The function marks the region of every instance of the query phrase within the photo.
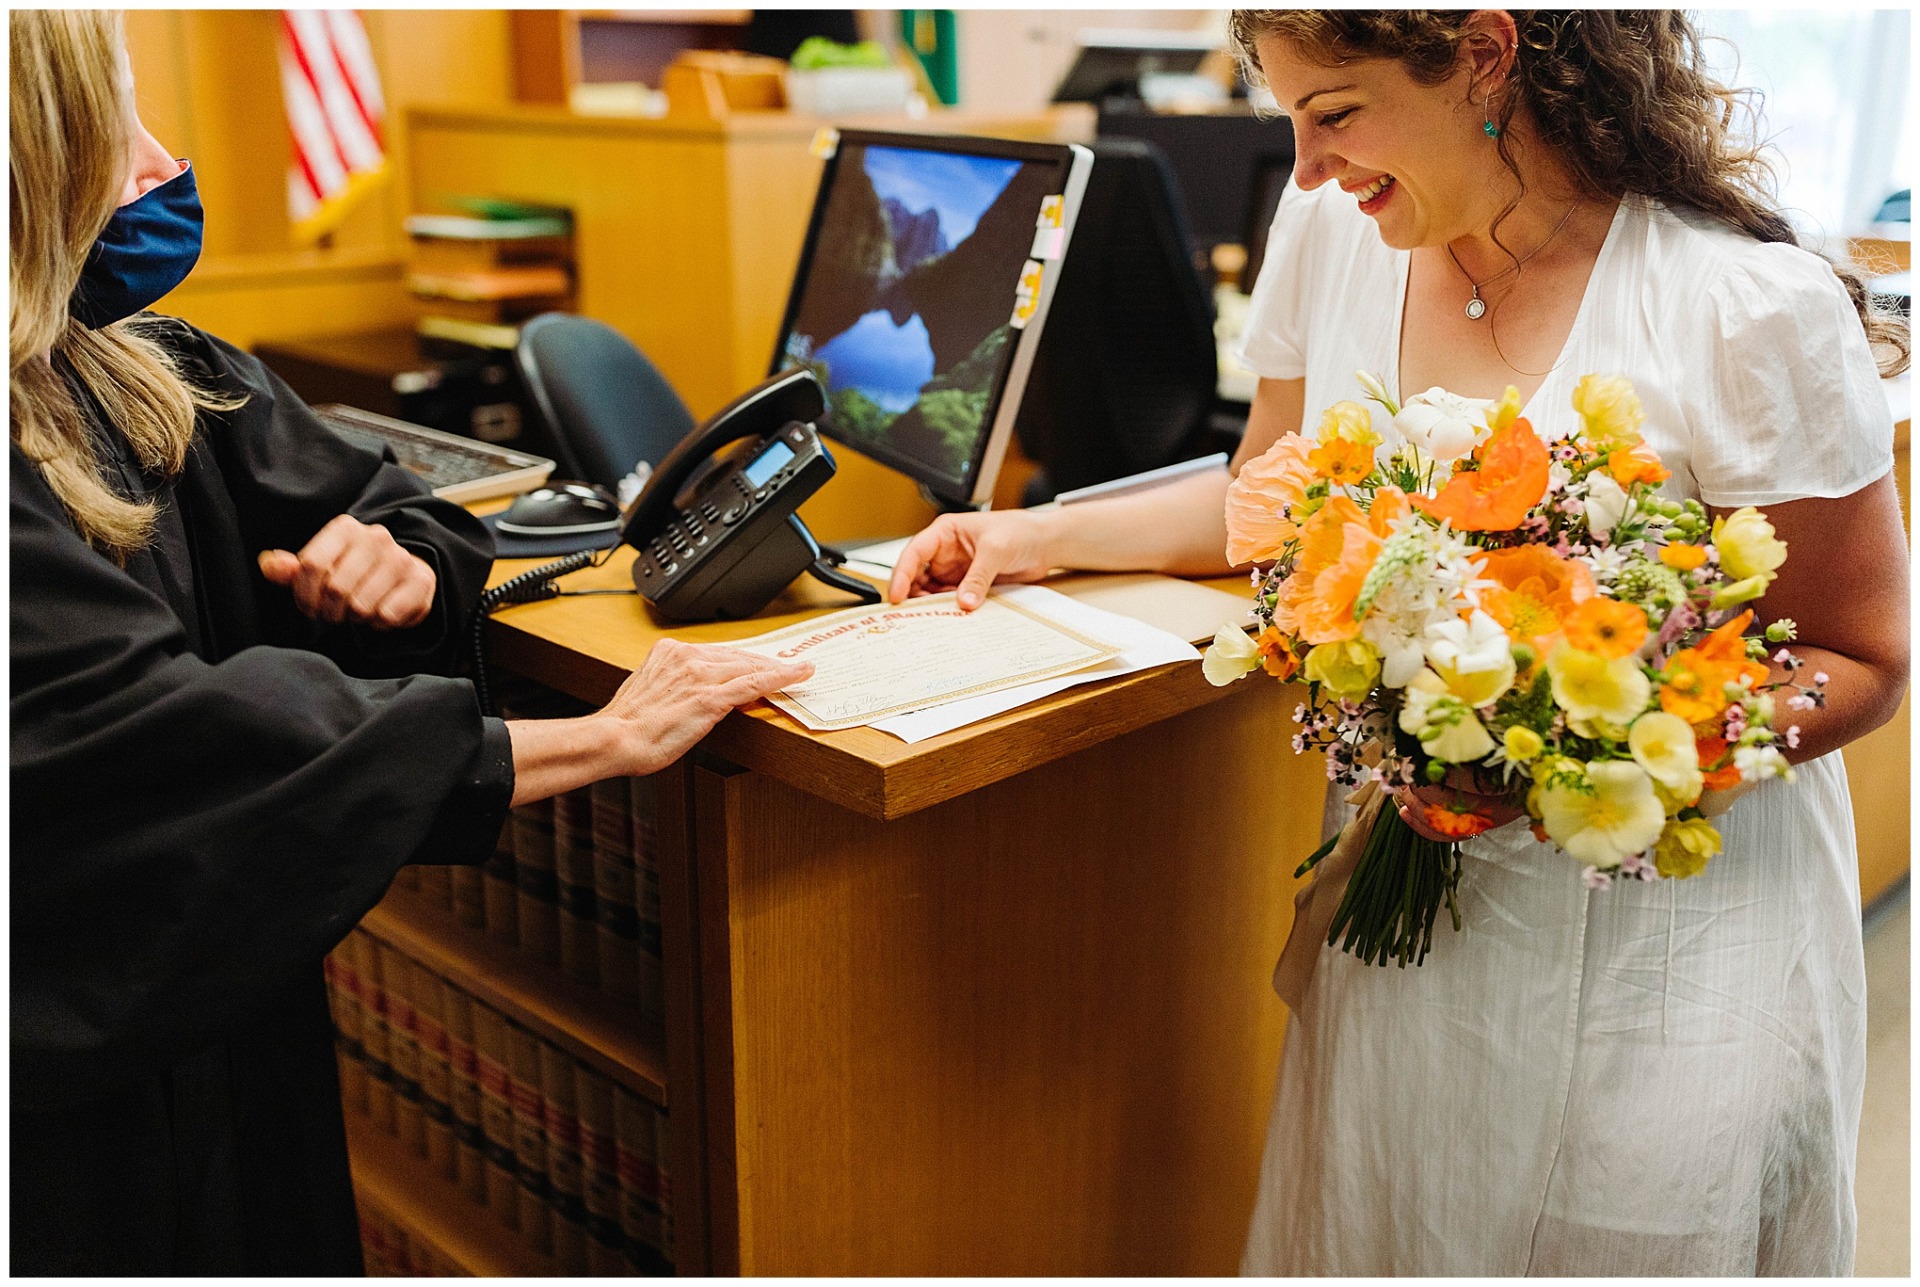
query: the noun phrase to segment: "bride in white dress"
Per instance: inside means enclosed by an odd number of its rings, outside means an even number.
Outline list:
[[[1573,383],[1589,371],[1629,377],[1646,407],[1644,434],[1673,473],[1664,491],[1722,510],[1761,505],[1792,552],[1760,611],[1799,622],[1797,653],[1830,679],[1825,707],[1798,713],[1797,781],[1759,787],[1719,819],[1726,847],[1700,877],[1588,891],[1575,864],[1509,824],[1464,846],[1458,935],[1442,927],[1422,968],[1383,970],[1326,948],[1290,1025],[1243,1270],[1255,1274],[1849,1274],[1854,1248],[1853,1169],[1864,1061],[1864,987],[1851,807],[1838,748],[1891,717],[1907,684],[1907,554],[1892,476],[1892,430],[1867,334],[1903,369],[1905,328],[1868,311],[1857,280],[1797,246],[1749,158],[1723,134],[1724,91],[1700,74],[1692,28],[1674,11],[1436,13],[1235,11],[1234,33],[1294,126],[1298,159],[1272,233],[1245,340],[1246,364],[1263,378],[1235,469],[1333,401],[1358,396],[1355,370],[1377,372],[1398,395],[1434,386],[1485,398],[1517,385],[1536,425],[1565,424]],[[1224,473],[1061,511],[942,517],[901,558],[892,595],[958,587],[964,604],[997,580],[1032,580],[1056,566],[1222,573]]]

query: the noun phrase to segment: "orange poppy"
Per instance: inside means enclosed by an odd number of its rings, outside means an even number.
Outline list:
[[[1595,588],[1590,571],[1581,563],[1560,557],[1541,545],[1526,545],[1486,553],[1481,576],[1498,582],[1500,588],[1483,595],[1483,607],[1516,642],[1529,643],[1544,657],[1545,649],[1538,642],[1561,632],[1567,618],[1578,605],[1594,597]]]
[[[1665,468],[1652,448],[1642,441],[1630,447],[1615,449],[1608,457],[1608,470],[1623,488],[1636,482],[1643,481],[1656,486],[1670,477],[1670,471]]]
[[[1724,767],[1710,768],[1728,752],[1728,744],[1725,739],[1715,735],[1696,735],[1696,753],[1703,772],[1703,787],[1710,789],[1727,789],[1737,785],[1741,779],[1741,772],[1730,760]]]
[[[1342,438],[1333,438],[1317,445],[1308,457],[1308,464],[1316,473],[1338,485],[1352,485],[1364,479],[1374,468],[1374,450],[1370,444]]]
[[[1705,562],[1706,552],[1701,546],[1685,543],[1670,543],[1662,546],[1659,556],[1662,563],[1669,567],[1682,572],[1695,570]]]
[[[1573,647],[1611,659],[1629,655],[1641,646],[1647,634],[1647,622],[1644,612],[1633,605],[1595,595],[1577,605],[1563,623],[1567,640]]]
[[[1490,829],[1495,825],[1493,819],[1456,802],[1438,803],[1423,802],[1423,823],[1435,833],[1455,841],[1468,838]]]
[[[1267,674],[1284,682],[1292,678],[1299,668],[1300,660],[1292,651],[1287,636],[1280,630],[1270,625],[1255,638],[1255,646],[1262,659],[1263,668]]]
[[[1508,531],[1518,526],[1545,495],[1549,480],[1550,456],[1526,419],[1518,418],[1475,450],[1478,470],[1454,473],[1435,497],[1414,496],[1412,503],[1436,519],[1450,520],[1457,531]]]
[[[1769,673],[1765,664],[1748,658],[1744,630],[1753,620],[1754,612],[1750,608],[1714,630],[1693,650],[1706,660],[1732,670],[1736,676],[1752,686],[1765,682]]]
[[[1295,600],[1300,636],[1307,642],[1317,644],[1351,639],[1360,631],[1354,605],[1374,564],[1391,523],[1409,513],[1407,499],[1399,489],[1389,486],[1377,491],[1370,514],[1351,504],[1337,513],[1346,517],[1338,531],[1340,543],[1337,555],[1317,568],[1303,598]],[[1314,530],[1319,513],[1309,523],[1307,541],[1317,559],[1331,548],[1332,533],[1326,528]],[[1335,508],[1333,501],[1321,513]]]

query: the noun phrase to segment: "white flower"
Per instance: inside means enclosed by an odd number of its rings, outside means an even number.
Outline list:
[[[1362,634],[1380,652],[1382,660],[1381,685],[1390,688],[1403,688],[1425,665],[1425,656],[1420,637],[1401,629],[1391,617],[1375,613],[1362,626]]]
[[[1468,453],[1491,430],[1487,421],[1488,403],[1463,397],[1436,386],[1408,399],[1394,419],[1394,426],[1404,439],[1441,462],[1450,462]]]
[[[1637,763],[1671,792],[1684,797],[1697,794],[1702,780],[1693,727],[1678,716],[1662,711],[1654,711],[1639,716],[1632,724],[1628,739],[1630,752]]]
[[[1515,675],[1511,641],[1497,621],[1477,608],[1468,619],[1451,618],[1429,625],[1426,632],[1426,654],[1433,669],[1456,697],[1473,707],[1483,706],[1499,698],[1510,686]]]
[[[1665,811],[1654,792],[1652,778],[1632,761],[1593,762],[1586,767],[1590,791],[1549,782],[1541,788],[1538,800],[1542,824],[1551,839],[1576,860],[1593,865],[1603,871],[1617,868],[1626,856],[1643,852],[1657,840],[1665,826]]]
[[[1261,665],[1260,656],[1252,638],[1239,626],[1227,624],[1220,627],[1213,642],[1203,656],[1203,675],[1214,686],[1224,686],[1243,677]]]
[[[1789,782],[1794,778],[1793,770],[1779,750],[1772,746],[1741,746],[1734,751],[1734,763],[1745,781],[1754,782],[1777,776]]]
[[[1571,472],[1567,465],[1557,460],[1550,463],[1548,490],[1551,493],[1563,492],[1571,481]]]
[[[1624,516],[1628,507],[1628,495],[1609,474],[1596,470],[1587,479],[1586,515],[1590,532],[1597,537],[1606,538]]]
[[[1446,682],[1432,670],[1423,669],[1406,685],[1404,703],[1399,719],[1400,729],[1418,737],[1431,756],[1450,763],[1467,763],[1480,760],[1496,748],[1493,739],[1470,707],[1448,689]]]

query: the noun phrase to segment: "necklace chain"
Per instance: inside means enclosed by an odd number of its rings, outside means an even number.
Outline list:
[[[1478,282],[1474,281],[1460,262],[1450,243],[1446,247],[1449,255],[1470,286],[1471,297],[1465,308],[1465,314],[1471,320],[1479,320],[1487,313],[1487,305],[1479,296],[1480,287],[1499,280],[1510,274],[1517,272],[1524,264],[1543,250],[1564,228],[1578,207],[1577,202],[1570,206],[1557,225],[1540,244],[1505,269]]]

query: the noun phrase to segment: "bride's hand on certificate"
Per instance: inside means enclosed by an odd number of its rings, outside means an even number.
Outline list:
[[[943,515],[909,541],[895,566],[888,593],[889,602],[900,603],[909,597],[955,590],[957,604],[969,613],[980,605],[995,582],[1033,582],[1043,579],[1054,565],[1047,553],[1043,522],[1039,516],[1025,511],[1011,511]]]
[[[641,666],[631,673],[599,715],[614,720],[616,757],[623,765],[620,776],[642,776],[662,769],[687,752],[730,711],[810,678],[815,668],[810,663],[781,661],[730,648],[663,639],[656,643]]]

